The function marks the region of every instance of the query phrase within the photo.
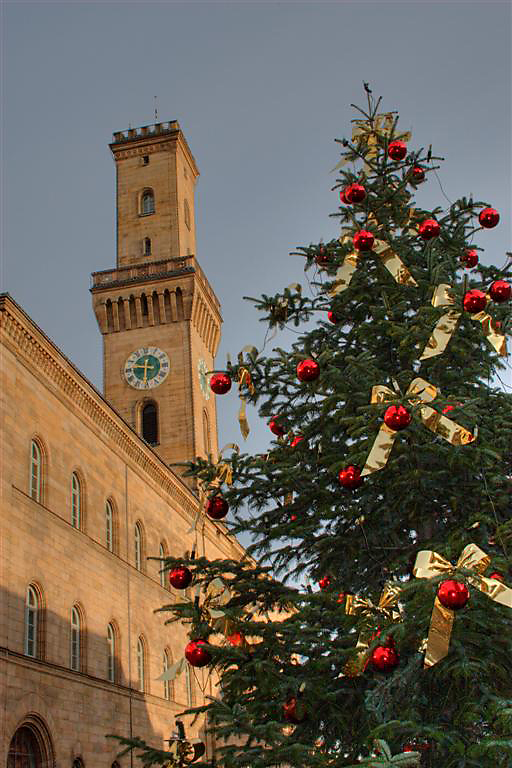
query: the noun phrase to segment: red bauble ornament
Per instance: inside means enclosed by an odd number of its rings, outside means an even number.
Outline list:
[[[491,573],[489,578],[502,582],[504,582],[504,578],[502,574],[499,572],[495,572]]]
[[[359,468],[350,464],[349,466],[339,471],[338,477],[340,483],[343,487],[351,490],[355,490],[362,485],[363,481],[361,477],[361,473]]]
[[[308,382],[313,381],[319,377],[320,373],[320,368],[317,362],[311,359],[306,359],[298,363],[296,370],[298,379],[302,382]]]
[[[304,440],[304,436],[298,435],[300,436],[296,436],[291,442],[291,447],[296,447]]]
[[[324,246],[320,246],[319,250],[315,256],[315,261],[320,267],[324,267],[328,265],[331,261],[330,254]]]
[[[179,566],[172,569],[169,573],[169,581],[172,587],[179,589],[185,589],[189,586],[192,581],[192,574],[190,570],[185,566]]]
[[[402,405],[397,406],[393,405],[387,408],[384,415],[384,422],[391,430],[399,431],[408,427],[412,419],[411,413]]]
[[[285,431],[279,422],[277,418],[272,418],[269,422],[268,426],[273,434],[277,436],[282,437],[285,433]]]
[[[339,322],[339,318],[335,315],[333,311],[329,310],[327,314],[329,320],[332,324],[336,324]]]
[[[384,646],[377,646],[370,655],[370,662],[375,670],[383,672],[391,672],[399,663],[399,656],[394,647],[388,645]]]
[[[412,178],[415,183],[420,183],[424,181],[425,179],[425,170],[420,166],[414,166],[411,173]]]
[[[440,231],[440,226],[438,222],[434,219],[426,219],[420,224],[419,229],[419,234],[423,239],[428,240],[439,235]]]
[[[330,577],[329,576],[325,576],[320,579],[318,583],[321,590],[325,590],[329,588],[331,583]]]
[[[487,295],[478,289],[472,289],[466,293],[463,299],[463,306],[466,311],[470,313],[477,313],[483,310],[487,303]]]
[[[340,592],[337,597],[337,603],[341,604],[342,603],[345,601],[346,593],[342,592]]]
[[[213,392],[220,395],[226,393],[230,390],[231,386],[231,379],[229,375],[225,373],[216,373],[211,376],[210,381],[210,387]]]
[[[470,596],[469,590],[463,582],[459,582],[453,579],[449,579],[441,583],[438,588],[437,596],[442,605],[452,610],[458,610],[464,607],[469,600]]]
[[[220,520],[224,518],[227,514],[229,507],[228,502],[221,496],[217,495],[211,498],[210,498],[207,504],[206,511],[207,515],[212,519],[216,520]]]
[[[489,289],[489,294],[492,300],[497,303],[501,303],[507,301],[511,298],[512,292],[512,284],[509,283],[503,280],[497,280],[492,283]]]
[[[360,184],[355,183],[348,186],[345,190],[345,197],[348,202],[352,204],[361,202],[365,199],[366,195],[366,191],[364,187]]]
[[[345,189],[340,190],[340,199],[342,203],[346,205],[350,204],[346,197],[346,192],[347,188],[343,188]]]
[[[353,243],[355,248],[360,251],[371,251],[374,243],[374,235],[369,231],[361,230],[356,233],[353,239]]]
[[[243,646],[245,643],[245,637],[242,633],[237,631],[227,636],[227,639],[230,645],[237,647],[238,646]]]
[[[416,752],[425,752],[431,749],[431,745],[427,742],[415,743],[417,742],[410,742],[412,743],[405,744],[403,748],[403,753]]]
[[[388,147],[388,156],[394,160],[398,161],[402,160],[406,157],[407,153],[407,146],[404,141],[399,140],[395,140],[390,143]]]
[[[304,721],[307,716],[305,705],[294,697],[289,697],[283,706],[283,713],[286,721],[293,724],[298,724]]]
[[[211,662],[211,655],[207,649],[203,647],[207,642],[203,639],[198,639],[188,643],[185,649],[185,657],[190,664],[195,667],[201,667],[205,666]]]
[[[484,228],[494,228],[498,223],[500,219],[499,213],[493,208],[488,207],[482,210],[479,215],[479,219],[480,225]]]
[[[296,514],[292,514],[290,517],[291,522],[296,522],[297,520],[298,519]]]
[[[460,260],[463,265],[468,268],[473,268],[478,264],[479,260],[478,252],[474,249],[468,249],[461,255]]]
[[[461,407],[463,403],[458,403],[454,404],[449,404],[445,406],[442,410],[442,413],[445,414],[452,411],[457,407]]]

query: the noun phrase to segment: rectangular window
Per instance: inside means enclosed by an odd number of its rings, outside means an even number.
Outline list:
[[[149,163],[149,157],[150,156],[146,155],[142,157],[143,161],[143,165],[148,165]]]
[[[26,633],[25,654],[30,657],[35,658],[36,656],[36,625],[35,610],[29,607],[26,610]]]

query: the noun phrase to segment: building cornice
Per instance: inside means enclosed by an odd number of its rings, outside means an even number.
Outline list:
[[[103,435],[117,451],[119,456],[128,464],[143,471],[168,497],[175,511],[186,516],[187,522],[191,523],[197,516],[199,500],[180,479],[135,432],[74,365],[44,333],[8,294],[0,294],[0,330],[6,345],[34,371],[57,389],[69,403],[70,408]],[[223,527],[205,518],[204,523],[207,529],[211,527],[210,537],[215,540],[216,532],[220,532],[227,537],[231,545],[243,552],[241,545]]]

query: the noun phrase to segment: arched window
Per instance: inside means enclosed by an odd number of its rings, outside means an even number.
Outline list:
[[[16,731],[11,741],[7,758],[7,768],[41,768],[46,762],[43,757],[42,751],[39,742],[33,730],[27,726],[23,726]]]
[[[80,480],[76,472],[73,472],[71,479],[71,522],[73,527],[77,529],[81,528],[82,498],[82,492]]]
[[[189,205],[187,200],[185,198],[184,203],[184,214],[185,224],[190,231],[191,227],[191,222]]]
[[[143,253],[145,257],[147,257],[151,256],[151,240],[149,237],[145,237],[143,243]]]
[[[30,474],[30,494],[31,498],[38,502],[42,502],[43,461],[41,448],[36,440],[31,440],[31,447]]]
[[[137,689],[142,692],[145,692],[146,688],[145,687],[146,680],[145,679],[146,655],[145,642],[142,636],[139,636],[137,643]]]
[[[208,415],[205,409],[203,409],[203,433],[204,449],[206,454],[209,455],[211,451],[210,431]]]
[[[40,633],[40,602],[38,593],[33,585],[29,585],[27,589],[25,603],[25,621],[24,644],[24,654],[33,658],[37,658],[39,654],[38,641]]]
[[[106,546],[109,552],[114,552],[114,513],[112,504],[110,500],[106,500],[105,513],[106,537]]]
[[[161,561],[160,564],[160,573],[159,571],[160,584],[163,588],[167,588],[167,581],[166,577],[167,571],[163,570],[164,566],[164,562]],[[162,541],[159,548],[159,555],[162,561],[167,555],[167,549],[164,543]]]
[[[111,682],[116,682],[116,634],[112,623],[109,623],[107,627],[107,679]]]
[[[168,701],[172,700],[171,699],[171,680],[163,680],[163,687],[164,699]],[[163,653],[163,673],[167,672],[171,666],[170,655],[169,651],[166,648]]]
[[[142,194],[141,201],[141,214],[146,215],[151,214],[155,212],[154,192],[150,189],[145,189]]]
[[[157,407],[154,402],[149,402],[144,405],[141,418],[142,424],[142,437],[150,445],[158,445],[158,416]]]
[[[70,639],[70,668],[74,671],[80,672],[81,668],[81,635],[82,631],[80,611],[77,606],[73,606],[71,610]]]
[[[134,543],[135,551],[134,549],[135,559],[135,566],[138,571],[142,571],[143,555],[143,535],[142,526],[140,522],[135,523],[134,539]]]
[[[84,762],[81,757],[75,757],[72,763],[72,768],[85,768],[85,766]]]
[[[187,699],[187,706],[190,707],[194,706],[194,693],[193,682],[191,674],[191,668],[189,664],[186,664],[185,669],[185,676]]]

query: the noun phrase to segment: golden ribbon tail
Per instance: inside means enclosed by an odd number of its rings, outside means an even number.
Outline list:
[[[250,432],[250,428],[248,422],[246,412],[246,399],[242,392],[243,387],[246,386],[250,394],[254,394],[254,387],[250,373],[246,367],[240,367],[238,373],[239,377],[238,384],[238,389],[240,401],[241,402],[238,414],[238,419],[241,433],[244,439],[247,439]]]
[[[431,667],[446,657],[449,651],[450,639],[455,615],[454,611],[442,605],[436,596],[434,603],[429,631],[428,635],[424,661],[424,668]]]
[[[380,259],[383,265],[390,273],[395,280],[400,285],[418,286],[407,267],[403,263],[396,253],[392,250],[386,242],[381,240],[376,240],[373,247],[373,251]]]
[[[392,450],[396,437],[398,433],[390,428],[385,424],[382,424],[368,456],[364,467],[360,476],[366,476],[382,469],[386,466],[388,460]]]
[[[481,324],[484,335],[500,357],[506,357],[508,353],[507,350],[507,341],[505,336],[499,332],[493,319],[486,312],[481,312],[473,315],[473,319],[479,321]]]
[[[333,287],[329,292],[330,297],[342,292],[347,289],[351,281],[353,275],[359,263],[360,259],[358,252],[352,252],[346,256],[342,264],[338,267],[334,281]]]
[[[457,326],[461,313],[455,310],[450,310],[439,319],[419,359],[421,361],[442,354],[445,350]]]

